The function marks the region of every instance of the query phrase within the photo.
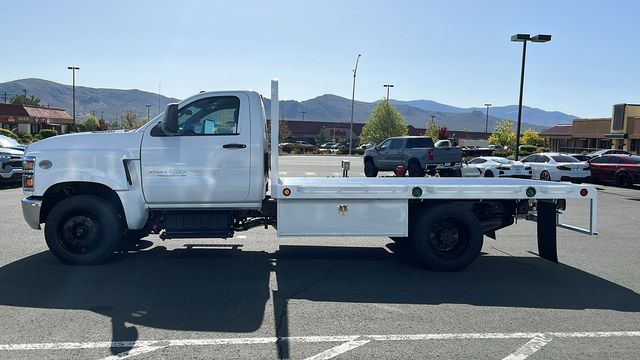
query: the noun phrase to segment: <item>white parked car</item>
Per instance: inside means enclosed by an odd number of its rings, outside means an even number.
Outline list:
[[[591,173],[589,164],[578,160],[569,155],[557,153],[540,153],[527,156],[522,162],[532,167],[533,173],[533,179],[537,179],[549,181],[559,181],[584,182],[589,180]]]
[[[502,157],[486,156],[485,156],[472,159],[464,166],[462,172],[464,177],[475,177],[479,176],[490,177],[507,177],[524,178],[528,179],[532,178],[532,170],[531,166],[523,164],[522,162],[510,160]]]

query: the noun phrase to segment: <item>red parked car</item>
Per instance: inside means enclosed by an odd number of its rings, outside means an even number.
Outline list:
[[[591,168],[591,180],[594,182],[612,182],[620,186],[629,187],[636,183],[640,183],[640,156],[634,155],[603,155],[589,161]]]

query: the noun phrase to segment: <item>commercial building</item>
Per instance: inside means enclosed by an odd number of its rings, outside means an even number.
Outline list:
[[[14,132],[20,134],[34,134],[43,129],[54,129],[61,133],[67,133],[69,125],[74,123],[72,116],[62,109],[37,107],[9,104],[0,104],[0,127]]]
[[[558,125],[539,133],[542,137],[546,139],[552,151],[575,153],[587,151],[588,152],[601,149],[621,149],[636,154],[640,154],[640,104],[615,104],[613,108],[612,118],[575,119],[571,124]]]

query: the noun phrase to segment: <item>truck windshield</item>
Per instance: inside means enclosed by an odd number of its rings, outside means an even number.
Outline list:
[[[433,146],[433,140],[430,138],[425,138],[427,137],[423,138],[409,138],[407,142],[406,148],[432,148]]]

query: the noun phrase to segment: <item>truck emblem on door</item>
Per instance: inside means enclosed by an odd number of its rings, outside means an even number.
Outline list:
[[[347,215],[348,211],[348,206],[345,204],[342,204],[338,205],[338,213],[343,216]]]

